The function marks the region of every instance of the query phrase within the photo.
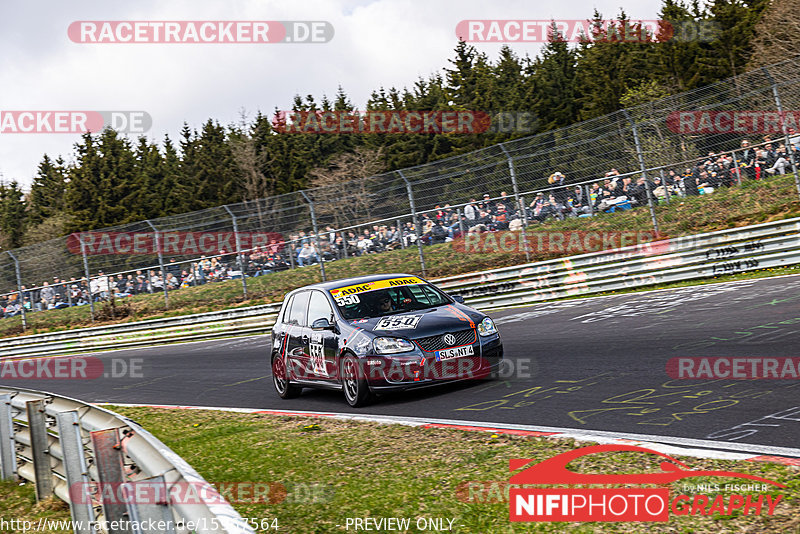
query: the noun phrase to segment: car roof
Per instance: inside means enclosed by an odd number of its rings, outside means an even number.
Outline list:
[[[318,289],[327,290],[374,281],[398,278],[411,277],[417,277],[415,275],[404,273],[392,273],[388,274],[381,274],[356,277],[341,279],[330,281],[322,282],[301,287],[291,292],[293,293],[300,290],[313,289]]]

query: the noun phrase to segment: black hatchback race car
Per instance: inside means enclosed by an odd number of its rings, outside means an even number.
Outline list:
[[[405,274],[387,274],[340,280],[306,286],[287,294],[272,330],[271,365],[275,389],[281,398],[295,398],[304,387],[343,390],[347,403],[354,407],[366,405],[376,393],[430,385],[457,380],[489,378],[500,365],[503,357],[503,348],[498,331],[490,317],[463,304],[462,298],[450,296],[421,278]]]

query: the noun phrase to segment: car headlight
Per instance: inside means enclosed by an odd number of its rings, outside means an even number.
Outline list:
[[[478,330],[481,336],[486,336],[496,334],[497,330],[495,325],[493,321],[489,317],[485,317],[478,325]]]
[[[401,338],[385,337],[379,337],[374,339],[373,344],[374,344],[375,352],[379,354],[386,354],[406,352],[414,350],[415,347],[413,343]]]

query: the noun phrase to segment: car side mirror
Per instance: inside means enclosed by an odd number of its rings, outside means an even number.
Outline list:
[[[313,321],[312,326],[311,325],[312,330],[333,330],[334,326],[328,319],[324,318],[320,318]]]
[[[450,295],[452,299],[458,303],[462,303],[463,304],[465,302],[463,296],[459,295]]]

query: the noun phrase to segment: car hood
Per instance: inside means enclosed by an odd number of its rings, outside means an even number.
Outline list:
[[[405,312],[381,317],[348,321],[349,324],[362,329],[374,336],[394,336],[415,339],[472,328],[476,328],[485,315],[465,306],[454,304],[429,309]]]

